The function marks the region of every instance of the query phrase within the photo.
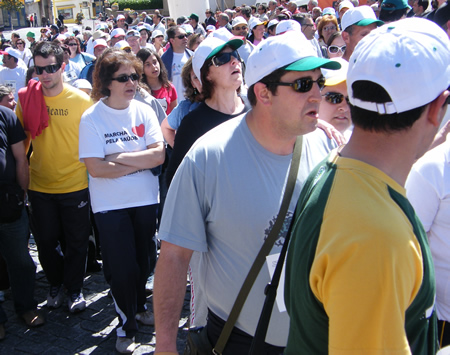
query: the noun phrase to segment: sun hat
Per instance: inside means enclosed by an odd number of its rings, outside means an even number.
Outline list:
[[[294,20],[284,20],[279,22],[276,28],[275,35],[280,35],[290,31],[302,32],[300,23]]]
[[[359,42],[350,58],[347,79],[349,98],[352,105],[381,114],[401,113],[427,104],[431,102],[450,86],[450,41],[447,35],[441,28],[431,21],[420,18],[407,18],[378,28],[372,31]],[[360,100],[353,97],[352,83],[363,80],[370,81],[382,86],[390,96],[392,101],[380,104]],[[411,98],[411,90],[421,93]]]
[[[351,25],[366,26],[376,23],[379,27],[385,23],[377,19],[375,14],[373,10],[367,5],[362,5],[364,6],[359,6],[355,8],[350,9],[346,11],[341,20],[341,26],[343,31]]]
[[[236,26],[241,24],[248,25],[247,21],[241,16],[238,16],[234,18],[232,22],[232,28],[234,28]]]
[[[270,37],[256,46],[248,58],[246,65],[245,81],[248,87],[256,83],[276,70],[282,68],[287,71],[307,71],[319,68],[336,69],[340,69],[340,63],[323,58],[317,57],[317,52],[305,36],[294,31],[290,31],[280,36]]]
[[[194,53],[192,61],[193,70],[198,79],[201,81],[201,76],[200,71],[206,60],[212,57],[223,49],[227,46],[231,47],[234,50],[238,49],[244,43],[242,39],[235,38],[225,41],[213,36],[211,36],[202,41]]]
[[[114,29],[111,33],[111,38],[114,38],[120,36],[125,36],[126,34],[124,30],[120,28],[118,28]]]
[[[325,86],[334,86],[346,81],[349,63],[344,59],[339,57],[335,58],[333,58],[329,60],[335,61],[341,64],[341,68],[337,70],[321,69],[322,73],[326,79]]]

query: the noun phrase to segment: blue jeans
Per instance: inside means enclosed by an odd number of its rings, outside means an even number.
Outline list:
[[[88,188],[76,192],[57,194],[49,194],[29,190],[28,195],[32,210],[31,217],[34,227],[34,234],[38,249],[39,259],[48,280],[52,286],[59,286],[64,284],[69,293],[78,293],[82,288],[84,279],[90,230],[90,209]]]
[[[10,285],[14,302],[15,310],[18,315],[23,315],[25,312],[36,309],[37,303],[34,299],[35,275],[36,267],[28,251],[28,243],[29,231],[27,214],[24,209],[21,216],[17,221],[10,223],[0,223],[0,251],[7,264],[8,272],[10,280]],[[0,325],[6,321],[6,316],[2,309],[0,309]]]

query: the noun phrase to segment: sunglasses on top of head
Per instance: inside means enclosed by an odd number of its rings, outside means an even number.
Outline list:
[[[42,66],[36,66],[34,67],[37,75],[42,75],[44,71],[45,70],[48,74],[52,74],[57,72],[61,67],[61,64],[50,64],[52,65]]]
[[[113,80],[117,81],[121,83],[125,83],[129,81],[130,78],[132,81],[136,81],[139,79],[139,75],[137,73],[133,73],[129,75],[124,74],[119,76],[115,78],[111,78],[111,80]]]
[[[310,77],[301,78],[291,83],[279,82],[272,83],[268,83],[268,85],[290,86],[297,92],[304,93],[309,92],[312,88],[314,83],[318,84],[320,90],[324,89],[325,83],[325,78],[322,76],[315,80],[314,80]]]
[[[224,52],[219,54],[212,57],[211,64],[209,65],[213,65],[216,67],[222,66],[223,65],[231,61],[232,57],[233,57],[239,60],[240,58],[238,52],[235,50],[231,52]]]
[[[323,95],[322,95],[328,103],[333,104],[339,104],[343,102],[345,97],[345,99],[348,105],[349,101],[349,100],[348,96],[344,96],[343,94],[334,92],[329,92]]]

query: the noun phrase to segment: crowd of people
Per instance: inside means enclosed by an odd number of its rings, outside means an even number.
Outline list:
[[[195,354],[193,337],[200,334],[205,346],[225,354],[247,354],[256,347],[265,354],[373,353],[378,352],[433,354],[450,343],[449,255],[450,250],[448,210],[450,143],[446,139],[449,130],[450,44],[450,4],[442,1],[403,0],[337,1],[335,7],[320,8],[318,1],[270,1],[253,6],[242,6],[214,12],[206,8],[203,23],[196,13],[174,19],[155,13],[124,12],[113,18],[104,18],[96,27],[70,30],[61,22],[41,29],[39,40],[31,30],[24,39],[14,32],[10,41],[2,38],[0,83],[0,302],[4,301],[4,292],[10,288],[15,310],[29,328],[46,324],[34,298],[35,266],[27,250],[31,232],[37,244],[39,259],[49,284],[46,307],[58,309],[66,302],[69,313],[80,313],[88,306],[82,292],[86,268],[97,270],[101,266],[115,304],[118,319],[116,349],[120,353],[133,353],[139,323],[156,327],[156,355],[176,354],[179,319],[189,275],[191,287],[189,352]],[[268,311],[270,321],[260,338],[260,316],[274,267],[288,245],[285,279],[281,281],[275,306]],[[0,304],[0,341],[5,337],[6,315]],[[154,292],[153,311],[146,304],[148,288]],[[256,256],[265,249],[266,267]],[[277,232],[273,244],[268,244],[272,230]]]

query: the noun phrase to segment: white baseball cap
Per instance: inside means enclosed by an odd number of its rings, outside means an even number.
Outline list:
[[[317,52],[304,35],[294,31],[290,31],[282,35],[270,37],[256,46],[248,58],[246,65],[245,81],[248,87],[256,83],[276,70],[282,68],[287,71],[307,71],[319,68],[336,69],[340,69],[340,63],[323,58],[317,57]]]
[[[94,48],[96,48],[98,46],[103,46],[108,47],[107,43],[104,38],[100,38],[98,39],[93,42]]]
[[[358,6],[359,7],[352,8],[345,12],[341,20],[341,25],[343,32],[348,27],[352,25],[365,26],[372,25],[370,24],[376,23],[379,27],[385,23],[377,19],[375,14],[372,8],[366,5]]]
[[[247,21],[241,16],[238,16],[234,18],[232,22],[232,28],[234,28],[236,26],[241,24],[248,25]]]
[[[161,36],[164,37],[164,34],[159,30],[154,30],[152,33],[152,34],[151,38],[154,39],[157,37]]]
[[[338,11],[340,12],[343,8],[347,8],[350,9],[354,8],[354,6],[352,2],[348,0],[343,0],[339,5]]]
[[[189,35],[194,33],[194,29],[193,29],[192,25],[188,24],[182,24],[180,27]]]
[[[215,31],[216,29],[216,27],[212,25],[208,25],[206,28],[206,31]]]
[[[259,18],[255,17],[251,17],[248,24],[249,25],[249,29],[251,30],[255,27],[259,25],[263,25],[267,23],[265,21],[261,21]]]
[[[233,34],[223,26],[212,33],[212,36],[220,39],[225,42],[226,42],[232,38],[233,36]]]
[[[125,16],[121,14],[119,14],[116,19],[117,21],[121,19],[125,19]]]
[[[76,79],[72,84],[72,86],[78,89],[88,89],[92,90],[92,86],[90,82],[88,80],[84,79]]]
[[[450,86],[450,41],[446,33],[435,23],[426,19],[418,18],[408,18],[377,28],[359,42],[350,58],[347,79],[347,84],[350,103],[355,106],[381,114],[401,113],[427,104],[431,102]],[[363,80],[370,81],[382,86],[387,92],[391,98],[392,102],[378,104],[374,102],[363,101],[353,97],[352,83]],[[420,93],[417,95],[411,96],[412,92]]]
[[[303,6],[307,6],[309,2],[309,0],[299,0],[295,1],[295,2],[298,7]]]
[[[226,42],[214,36],[210,36],[200,43],[194,53],[192,61],[193,70],[198,79],[201,81],[201,75],[200,71],[206,60],[212,57],[216,54],[220,52],[224,47],[228,46],[235,50],[242,46],[243,40],[238,38],[234,38],[227,41]]]
[[[130,44],[125,40],[121,40],[117,42],[114,46],[115,47],[124,50],[122,49],[128,48],[132,49],[131,48]]]
[[[294,20],[284,20],[280,22],[279,22],[276,28],[275,35],[280,35],[285,33],[289,31],[296,31],[301,33],[301,27],[300,23]]]
[[[280,22],[276,19],[271,19],[273,20],[269,21],[267,28],[269,28],[273,26],[278,24]]]
[[[8,53],[8,55],[9,55],[16,58],[17,59],[22,59],[22,54],[17,50],[11,47],[7,47],[4,51]]]
[[[124,30],[120,28],[118,28],[114,29],[111,33],[111,38],[114,38],[120,36],[125,36],[126,34]]]
[[[325,86],[334,86],[346,81],[349,63],[344,59],[340,57],[336,57],[338,58],[332,58],[331,60],[337,62],[341,64],[341,68],[337,70],[321,69],[322,73],[326,79]]]
[[[325,14],[336,16],[336,12],[334,8],[330,7],[326,7],[326,9],[325,7],[322,13],[322,15],[327,15]]]
[[[140,35],[138,31],[133,29],[129,30],[126,34],[126,39],[133,37],[140,37]]]

